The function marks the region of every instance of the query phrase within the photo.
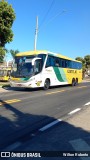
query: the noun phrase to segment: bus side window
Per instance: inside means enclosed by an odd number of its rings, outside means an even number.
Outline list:
[[[50,57],[47,58],[45,69],[46,68],[50,66]]]
[[[62,67],[62,61],[60,57],[59,60],[59,67]]]
[[[46,57],[46,55],[42,53],[43,54],[39,54],[38,57],[42,59],[42,63],[43,65]]]
[[[42,60],[40,59],[38,60],[36,60],[35,63],[35,74],[37,74],[41,72],[42,68]]]
[[[68,68],[68,60],[65,60],[65,68]]]
[[[66,60],[62,59],[62,67],[65,68],[65,61]]]
[[[71,60],[68,60],[68,68],[71,68],[72,66]]]
[[[55,57],[51,56],[48,56],[45,68],[52,66],[55,66]]]
[[[59,67],[60,66],[59,63],[59,58],[56,58],[55,61],[55,67]]]

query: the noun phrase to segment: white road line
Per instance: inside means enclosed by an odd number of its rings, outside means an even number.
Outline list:
[[[90,105],[90,102],[89,102],[84,105],[85,106]]]
[[[2,150],[8,151],[11,151],[16,148],[20,146],[22,143],[20,142],[15,142],[17,143],[13,143],[13,144],[9,146]]]
[[[58,119],[54,121],[45,126],[38,130],[40,131],[44,131],[56,124],[60,122],[61,121],[63,120],[59,119]]]
[[[74,110],[67,114],[69,115],[73,114],[81,110],[81,108],[78,108]]]
[[[68,142],[71,144],[75,151],[80,151],[78,152],[83,151],[85,152],[86,151],[90,151],[90,146],[82,139],[78,139],[74,140]],[[85,160],[90,160],[90,157],[80,157],[80,159]]]

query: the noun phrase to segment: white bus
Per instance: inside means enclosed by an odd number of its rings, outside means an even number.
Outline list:
[[[49,89],[50,86],[54,86],[61,85],[72,84],[73,87],[82,81],[82,63],[73,59],[67,57],[60,54],[47,51],[43,51],[39,50],[40,51],[30,51],[16,54],[15,58],[15,62],[13,67],[13,71],[11,75],[10,84],[13,87],[18,87],[31,88],[42,87],[46,90]]]

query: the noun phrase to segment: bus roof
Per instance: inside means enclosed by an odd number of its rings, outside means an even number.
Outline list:
[[[23,56],[36,55],[44,53],[42,54],[48,54],[61,58],[69,60],[74,60],[72,61],[81,62],[74,59],[70,58],[59,53],[56,53],[45,50],[33,50],[31,51],[21,52],[16,54],[16,56]]]
[[[47,54],[48,52],[44,50],[33,50],[31,51],[21,52],[16,54],[16,56],[20,56],[33,55],[41,54],[42,53]]]

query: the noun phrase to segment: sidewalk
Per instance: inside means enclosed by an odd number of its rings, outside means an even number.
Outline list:
[[[2,88],[4,86],[8,86],[9,84],[9,82],[0,82],[0,88]]]
[[[9,91],[4,88],[5,87],[9,87],[9,82],[0,82],[0,92],[4,92]]]
[[[73,117],[68,120],[67,122],[70,124],[76,126],[74,127],[79,127],[85,130],[85,131],[90,132],[90,104],[87,108],[86,106],[86,110],[84,106],[84,109],[77,114]]]

